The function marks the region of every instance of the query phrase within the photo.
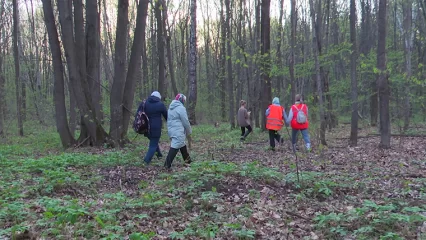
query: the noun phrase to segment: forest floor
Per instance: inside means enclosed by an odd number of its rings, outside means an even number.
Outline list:
[[[348,147],[349,125],[342,125],[327,134],[328,146],[319,146],[312,131],[313,151],[308,153],[303,150],[303,141],[299,142],[298,162],[300,182],[297,180],[295,156],[291,150],[287,132],[281,131],[286,141],[273,152],[268,149],[267,134],[257,130],[242,144],[239,140],[239,130],[229,131],[229,125],[224,124],[216,128],[208,125],[194,127],[193,142],[190,151],[194,162],[189,166],[185,166],[180,155],[175,160],[171,172],[164,171],[163,160],[154,159],[152,165],[144,167],[142,159],[147,148],[147,140],[142,137],[135,138],[133,144],[123,149],[85,148],[62,150],[56,132],[52,129],[27,129],[27,137],[13,137],[0,146],[0,239],[145,239],[370,239],[426,239],[426,137],[392,137],[392,149],[382,150],[378,148],[379,138],[376,129],[365,127],[360,130],[359,146],[354,148]],[[163,154],[167,154],[169,144],[164,131],[161,146]],[[418,126],[409,132],[426,136],[426,126]]]

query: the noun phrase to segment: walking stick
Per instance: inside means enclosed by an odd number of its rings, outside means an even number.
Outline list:
[[[286,127],[286,128],[289,138],[290,139],[293,151],[294,154],[296,159],[296,166],[297,180],[300,185],[299,172],[298,162],[298,158],[295,147],[296,146],[292,143],[292,139],[287,126]]]

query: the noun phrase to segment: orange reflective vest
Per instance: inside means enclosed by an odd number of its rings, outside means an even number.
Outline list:
[[[266,127],[269,130],[279,130],[283,127],[284,123],[283,114],[284,108],[281,106],[274,105],[270,105],[269,108],[269,115],[267,116]]]

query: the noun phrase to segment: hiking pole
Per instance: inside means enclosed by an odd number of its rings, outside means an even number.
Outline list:
[[[292,139],[289,132],[287,125],[286,128],[289,138],[291,142],[292,147],[294,155],[295,155],[296,161],[295,160],[296,164],[296,170],[298,183],[300,184],[299,174],[298,159],[295,147],[295,144],[292,143]]]

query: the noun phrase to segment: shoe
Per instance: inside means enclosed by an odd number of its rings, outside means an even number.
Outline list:
[[[281,144],[283,144],[284,140],[281,136],[280,143]]]
[[[274,151],[275,151],[275,147],[269,147],[269,150]]]
[[[192,162],[191,157],[188,157],[185,161],[184,159],[185,164],[190,164]]]
[[[163,158],[163,155],[160,153],[156,153],[157,159],[159,159],[159,160]]]

